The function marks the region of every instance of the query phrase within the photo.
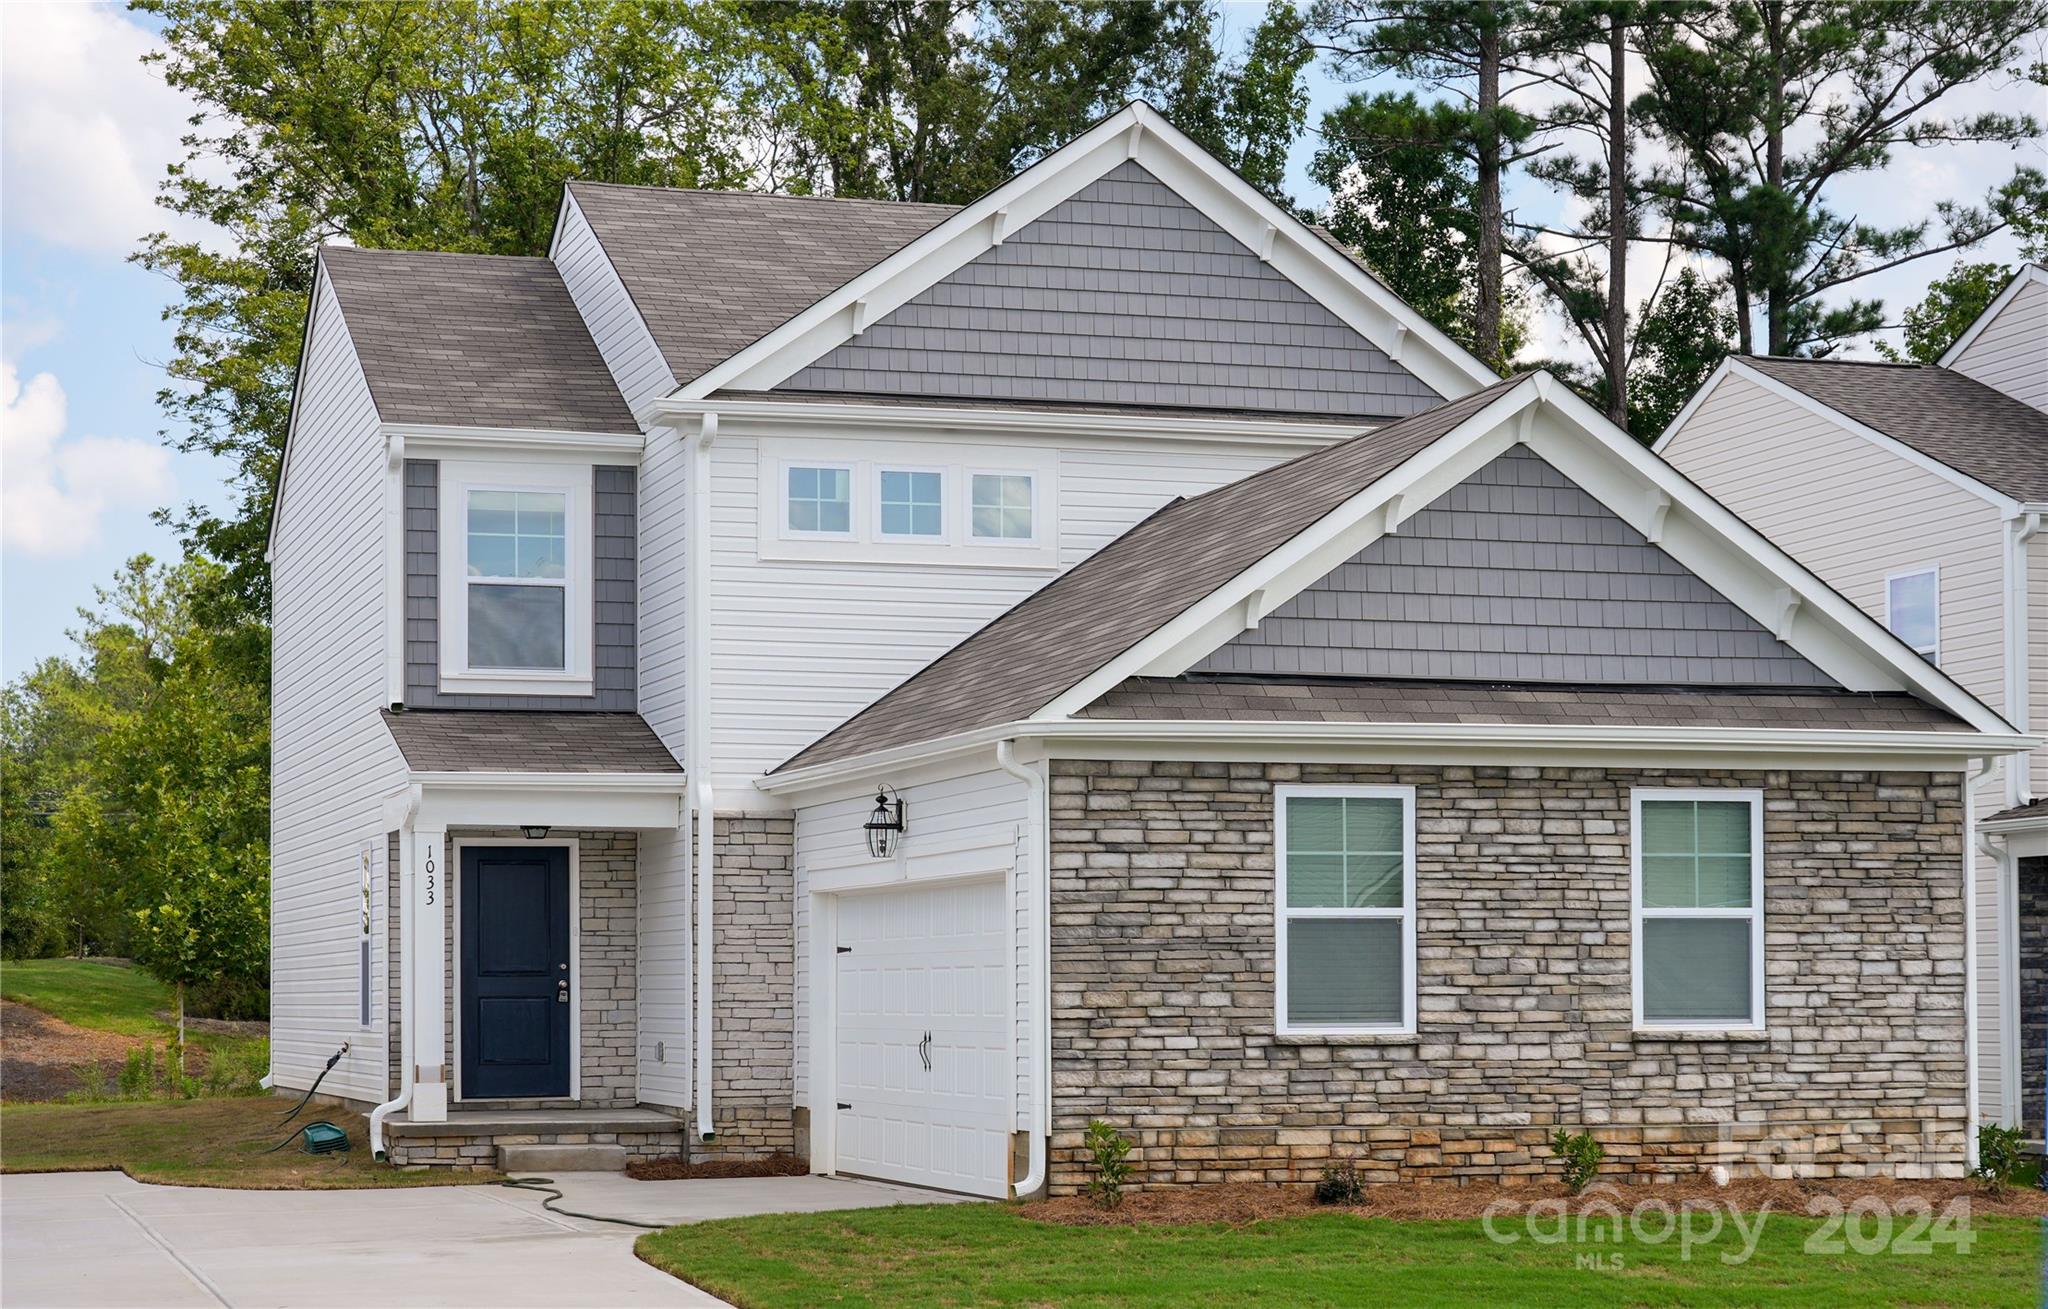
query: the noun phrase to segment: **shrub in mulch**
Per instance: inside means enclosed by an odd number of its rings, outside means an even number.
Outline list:
[[[1721,1188],[1702,1178],[1670,1182],[1623,1184],[1596,1182],[1574,1197],[1554,1180],[1522,1184],[1425,1182],[1367,1184],[1354,1204],[1317,1204],[1312,1184],[1235,1184],[1189,1185],[1126,1192],[1119,1208],[1103,1210],[1082,1194],[1020,1205],[1020,1217],[1068,1226],[1243,1224],[1315,1213],[1346,1212],[1361,1216],[1406,1220],[1481,1218],[1489,1206],[1502,1201],[1523,1207],[1541,1202],[1573,1213],[1623,1211],[1638,1203],[1661,1201],[1675,1209],[1681,1205],[1805,1215],[1816,1201],[1828,1196],[1845,1208],[1868,1196],[1898,1207],[1920,1200],[1938,1214],[1949,1201],[1966,1196],[1975,1215],[2048,1216],[2048,1194],[2029,1188],[2009,1188],[2000,1196],[1971,1181],[1869,1179],[1825,1181],[1739,1179]]]
[[[636,1180],[650,1181],[802,1176],[810,1173],[805,1159],[786,1153],[779,1153],[756,1159],[712,1159],[693,1162],[677,1157],[630,1160],[626,1169],[627,1176]]]

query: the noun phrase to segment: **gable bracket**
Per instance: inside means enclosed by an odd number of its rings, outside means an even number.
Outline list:
[[[1672,503],[1669,494],[1661,488],[1653,487],[1647,494],[1647,523],[1643,530],[1646,540],[1652,544],[1662,544],[1666,520]]]
[[[870,301],[865,298],[859,298],[852,303],[852,331],[855,336],[863,333],[874,320]]]
[[[991,231],[990,242],[991,246],[1000,246],[1009,233],[1009,211],[1006,207],[994,210],[991,216]]]
[[[1246,597],[1242,621],[1244,630],[1249,631],[1254,630],[1271,611],[1268,588],[1263,587],[1253,591]]]
[[[1400,524],[1413,514],[1412,495],[1404,492],[1392,495],[1387,502],[1384,512],[1383,532],[1388,535],[1397,535]]]
[[[1406,324],[1395,322],[1392,328],[1392,340],[1389,358],[1396,363],[1400,363],[1405,352],[1410,329]]]
[[[1262,262],[1271,263],[1275,242],[1279,231],[1276,226],[1270,223],[1265,223],[1262,227],[1260,246],[1258,256]]]
[[[1776,615],[1773,625],[1773,636],[1782,643],[1789,640],[1792,626],[1801,608],[1802,600],[1790,587],[1780,587],[1775,593],[1774,599]]]

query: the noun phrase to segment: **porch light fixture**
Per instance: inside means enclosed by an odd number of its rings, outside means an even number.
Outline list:
[[[892,788],[878,786],[874,808],[864,827],[870,854],[877,859],[886,858],[893,852],[896,838],[906,830],[904,802]]]
[[[522,825],[521,830],[524,837],[530,840],[539,840],[547,837],[551,829],[549,825]]]

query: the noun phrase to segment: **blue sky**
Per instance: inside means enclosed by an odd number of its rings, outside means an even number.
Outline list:
[[[0,676],[14,678],[44,656],[65,652],[76,611],[126,558],[141,551],[174,558],[175,535],[150,521],[157,506],[222,500],[221,466],[206,457],[173,454],[156,437],[163,423],[154,401],[172,347],[160,312],[173,293],[169,284],[125,261],[141,235],[170,221],[149,202],[165,166],[181,155],[176,142],[191,107],[137,61],[155,39],[138,17],[111,5],[16,3],[0,7],[0,294],[0,590]],[[2021,157],[2048,166],[2048,152],[2037,142],[2019,156],[2006,149],[1952,148],[1915,154],[1838,190],[1836,204],[1896,221],[1929,213],[1938,197],[1976,195]],[[1913,303],[1952,260],[1938,256],[1870,280],[1866,289],[1894,306]],[[1953,111],[1996,107],[2048,115],[2037,88],[1987,85],[1955,100]],[[1526,218],[1555,216],[1560,202],[1537,186],[1520,186],[1507,196]],[[1317,75],[1312,82],[1311,125],[1354,88]],[[1319,200],[1303,171],[1316,143],[1312,133],[1297,143],[1291,171],[1297,199]],[[1223,17],[1232,47],[1256,21],[1260,5],[1231,4]],[[1537,323],[1536,353],[1573,353],[1560,323]],[[1998,238],[1972,258],[2014,259],[2012,242]],[[1656,257],[1646,251],[1634,284],[1646,285]]]

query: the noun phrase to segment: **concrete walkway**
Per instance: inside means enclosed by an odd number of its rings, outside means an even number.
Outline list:
[[[0,1306],[23,1309],[64,1306],[716,1306],[722,1302],[637,1260],[631,1251],[637,1230],[544,1212],[541,1197],[494,1186],[317,1192],[238,1191],[142,1185],[116,1173],[10,1175],[0,1180]],[[614,1174],[560,1174],[561,1207],[661,1224],[777,1212],[803,1212],[941,1202],[949,1197],[880,1184],[814,1177],[639,1183]]]

